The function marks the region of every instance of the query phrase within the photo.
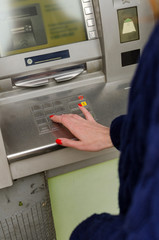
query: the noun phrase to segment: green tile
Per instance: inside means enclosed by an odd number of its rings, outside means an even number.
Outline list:
[[[51,178],[48,181],[51,203],[55,225],[57,240],[68,240],[71,233],[76,226],[83,220],[94,213],[98,213],[107,212],[114,214],[118,214],[118,188],[119,184],[118,177],[118,159],[113,160],[109,161],[78,170],[65,174]]]

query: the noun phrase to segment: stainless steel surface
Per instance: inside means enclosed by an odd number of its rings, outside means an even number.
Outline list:
[[[57,92],[50,93],[46,95],[45,94],[41,95],[41,91],[35,95],[33,90],[31,98],[22,99],[19,95],[19,101],[17,96],[13,97],[9,100],[4,99],[0,101],[0,110],[1,114],[0,119],[0,124],[5,145],[8,160],[11,162],[55,150],[60,148],[55,142],[55,138],[67,136],[71,138],[73,137],[67,130],[60,126],[56,126],[53,124],[51,128],[47,127],[51,124],[49,117],[50,114],[73,113],[80,114],[78,107],[78,103],[86,102],[88,110],[91,111],[97,121],[105,125],[110,125],[113,118],[122,113],[125,113],[126,108],[127,96],[128,91],[124,87],[128,87],[128,83],[119,82],[117,83],[107,84],[103,81],[96,82],[98,81],[92,79],[91,83],[84,88],[83,81],[80,81],[73,89],[70,82],[65,89],[61,84],[61,89]],[[80,100],[78,96],[82,96],[85,98]]]
[[[20,87],[37,87],[45,85],[49,83],[49,80],[45,78],[41,78],[39,79],[35,79],[28,81],[19,81],[15,83],[15,86]]]
[[[79,69],[74,69],[69,71],[61,72],[60,74],[60,71],[58,75],[57,73],[55,76],[52,77],[57,81],[55,82],[61,82],[70,80],[76,77],[84,71],[84,68],[77,68]]]
[[[7,187],[12,185],[13,184],[12,179],[12,178],[9,165],[7,159],[4,143],[2,136],[1,129],[0,130],[0,189],[4,187]]]
[[[13,78],[12,81],[13,85],[17,86],[18,87],[37,87],[41,86],[46,85],[49,83],[49,80],[53,80],[53,79],[57,82],[62,82],[70,80],[76,77],[81,74],[84,70],[85,69],[85,65],[83,63],[82,65],[78,65],[73,67],[66,68],[53,71],[50,71],[45,73],[35,74],[33,75],[16,78]]]
[[[153,28],[154,24],[154,19],[152,10],[150,4],[149,0],[140,1],[140,5],[138,0],[125,1],[115,0],[113,1],[99,0],[100,13],[102,21],[102,24],[98,28],[102,28],[103,35],[101,39],[102,47],[102,51],[105,61],[105,70],[106,78],[108,82],[118,81],[120,79],[125,79],[132,78],[134,71],[136,67],[136,64],[133,64],[126,67],[121,67],[121,53],[130,51],[138,49],[142,50]],[[120,9],[128,9],[132,7],[137,6],[138,15],[139,23],[140,39],[136,41],[133,41],[121,44],[119,36],[119,25],[117,16],[117,12],[116,5]],[[96,2],[96,0],[93,1]]]

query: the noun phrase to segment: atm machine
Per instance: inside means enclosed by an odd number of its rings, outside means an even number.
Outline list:
[[[130,83],[144,45],[154,25],[153,15],[148,0],[143,1],[137,0],[64,0],[0,0],[0,189],[0,239],[56,239],[54,230],[47,187],[46,175],[49,170],[55,175],[81,168],[118,157],[118,152],[113,148],[96,153],[84,152],[58,146],[55,141],[59,137],[74,137],[69,131],[60,125],[50,122],[49,115],[54,114],[73,113],[82,115],[78,107],[78,102],[88,109],[99,123],[109,126],[114,117],[126,113],[128,91],[130,87]]]

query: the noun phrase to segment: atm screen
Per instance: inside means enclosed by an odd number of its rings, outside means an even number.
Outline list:
[[[81,0],[37,0],[36,3],[31,0],[0,0],[0,57],[10,56],[11,55],[33,51],[72,43],[79,42],[87,40],[87,36]]]
[[[118,20],[119,24],[120,42],[123,43],[138,40],[139,40],[140,36],[139,35],[139,27],[138,20],[137,7],[129,7],[131,8],[119,9],[118,12]]]

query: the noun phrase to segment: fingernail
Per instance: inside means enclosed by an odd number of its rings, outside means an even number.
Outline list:
[[[56,143],[60,145],[62,145],[62,141],[60,139],[56,139]]]
[[[78,106],[82,107],[82,104],[79,103]]]
[[[51,118],[55,115],[50,115],[49,118]]]

